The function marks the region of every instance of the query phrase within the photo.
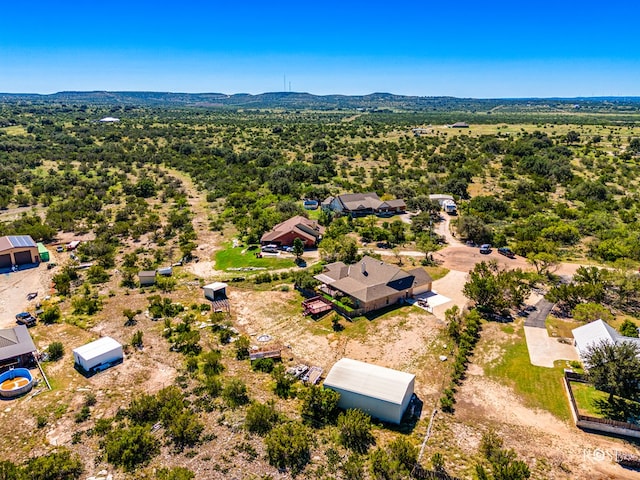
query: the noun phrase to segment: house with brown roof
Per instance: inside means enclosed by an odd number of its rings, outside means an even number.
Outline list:
[[[0,372],[10,368],[19,367],[30,367],[34,362],[33,353],[37,350],[26,326],[22,325],[15,326],[17,327],[6,329],[0,329]]]
[[[347,265],[342,262],[337,262],[326,265],[322,273],[313,277],[322,283],[320,290],[335,298],[348,297],[354,308],[353,314],[360,315],[406,300],[418,294],[430,291],[432,286],[432,277],[422,268],[417,268],[407,271],[365,255],[357,264]]]
[[[321,238],[324,231],[324,227],[320,226],[317,221],[308,219],[302,216],[295,216],[273,227],[274,228],[261,236],[261,245],[267,245],[271,244],[281,246],[292,246],[295,239],[300,238],[303,242],[306,248],[310,248],[315,247]]]
[[[365,193],[356,193],[339,195],[335,197],[330,197],[322,202],[322,207],[341,214],[355,216],[360,216],[376,214],[403,213],[406,209],[406,205],[403,199],[397,199],[382,201],[375,192],[367,192]]]
[[[0,269],[10,268],[16,266],[34,264],[40,262],[40,258],[37,245],[34,241],[31,236],[25,235],[19,235],[17,236],[8,236],[0,237]]]

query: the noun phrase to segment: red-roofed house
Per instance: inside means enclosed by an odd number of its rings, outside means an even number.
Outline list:
[[[271,230],[265,233],[261,238],[261,245],[273,244],[280,246],[292,246],[295,239],[299,237],[307,248],[315,247],[321,238],[324,231],[324,227],[320,226],[316,221],[308,219],[302,216],[295,216],[277,225]]]

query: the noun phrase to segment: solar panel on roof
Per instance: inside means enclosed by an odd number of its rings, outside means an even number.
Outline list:
[[[10,242],[14,248],[25,247],[36,247],[35,243],[31,237],[26,235],[19,236],[8,236]]]

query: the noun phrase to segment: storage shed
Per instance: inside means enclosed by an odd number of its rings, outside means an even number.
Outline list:
[[[41,262],[48,262],[50,259],[50,253],[42,243],[37,243],[38,252],[40,257]]]
[[[111,337],[103,337],[99,339],[77,348],[73,350],[74,358],[76,365],[80,366],[83,370],[88,372],[100,370],[102,366],[105,368],[113,364],[123,360],[123,346]]]
[[[399,424],[405,411],[409,404],[413,395],[415,375],[346,358],[337,361],[328,374],[323,386],[340,393],[339,407],[343,409],[359,409],[374,417],[386,422]]]
[[[151,286],[155,284],[156,278],[156,271],[154,270],[152,271],[141,271],[138,273],[139,283],[141,287],[146,286]]]
[[[223,300],[227,298],[226,293],[227,284],[222,282],[215,282],[204,286],[204,297],[212,301]]]

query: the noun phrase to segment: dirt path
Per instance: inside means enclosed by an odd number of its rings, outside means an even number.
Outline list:
[[[444,237],[448,245],[451,247],[463,246],[464,244],[460,241],[452,234],[450,226],[451,218],[449,215],[445,214],[446,215],[441,215],[442,221],[437,223],[434,230],[438,234]]]
[[[187,200],[193,216],[192,222],[197,236],[198,248],[192,253],[199,257],[199,261],[186,264],[184,269],[197,276],[208,280],[225,273],[217,270],[216,271],[214,259],[215,252],[221,248],[222,236],[219,232],[214,232],[209,229],[209,216],[211,209],[207,201],[203,192],[199,192],[196,186],[190,177],[183,173],[173,169],[164,168],[169,174],[181,180],[187,193]]]

